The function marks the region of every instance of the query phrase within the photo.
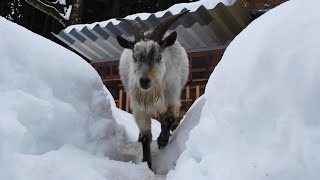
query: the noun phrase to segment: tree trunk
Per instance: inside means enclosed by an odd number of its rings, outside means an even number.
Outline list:
[[[49,31],[53,32],[56,32],[56,21],[52,18],[50,18],[51,24],[51,30]],[[55,35],[54,37],[52,33],[50,33],[50,38],[51,40],[55,39]]]
[[[70,19],[70,24],[79,24],[83,22],[84,5],[84,0],[73,0],[72,11]]]
[[[3,16],[4,16],[4,11],[6,0],[5,2],[4,0],[0,2],[0,15]]]
[[[35,10],[36,9],[32,8],[31,9],[30,15],[31,13],[30,26],[31,28],[30,29],[31,31],[35,31],[35,24],[34,26],[35,22],[34,24],[35,20]]]
[[[31,18],[30,12],[32,7],[27,3],[24,1],[22,1],[22,11],[24,18],[24,27],[28,28],[26,29],[31,29],[30,24],[30,18],[31,20],[30,16]]]
[[[113,13],[113,17],[119,17],[120,15],[120,1],[119,0],[115,0],[111,3],[113,3],[112,7]]]
[[[46,15],[44,26],[42,34],[45,38],[46,36],[46,35],[48,27],[48,21],[50,17],[49,15]]]

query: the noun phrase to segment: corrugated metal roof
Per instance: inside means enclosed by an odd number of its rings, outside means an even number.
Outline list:
[[[141,21],[144,25],[145,30],[152,29],[163,19],[173,14],[176,14],[188,8],[193,11],[182,17],[170,27],[169,32],[175,30],[178,34],[178,40],[185,48],[188,52],[192,52],[225,48],[232,39],[251,22],[251,16],[240,0],[237,0],[234,4],[227,6],[222,3],[215,4],[215,6],[201,5],[197,2],[197,7],[189,5],[193,3],[175,5],[175,8],[172,7],[165,11],[152,14],[143,13],[129,16],[128,19],[135,19]],[[118,35],[122,36],[128,39],[133,39],[132,33],[128,26],[123,22],[119,22],[113,19],[106,22],[92,24],[90,25],[72,26],[54,35],[59,39],[92,62],[97,62],[119,60],[123,48],[119,46],[115,38]]]

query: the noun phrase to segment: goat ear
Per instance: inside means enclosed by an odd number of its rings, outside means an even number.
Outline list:
[[[163,40],[160,42],[161,47],[164,48],[168,47],[174,44],[177,38],[177,32],[175,31],[173,32]]]
[[[134,43],[123,38],[124,37],[118,36],[116,38],[118,42],[121,47],[129,49],[133,49],[134,45]]]

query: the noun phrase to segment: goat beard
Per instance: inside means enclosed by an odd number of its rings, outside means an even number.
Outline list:
[[[155,79],[151,88],[150,86],[150,89],[146,91],[141,89],[137,83],[134,87],[134,97],[136,101],[140,104],[145,106],[146,107],[147,107],[153,104],[158,101],[161,95],[161,84],[159,80],[157,78],[156,81]]]

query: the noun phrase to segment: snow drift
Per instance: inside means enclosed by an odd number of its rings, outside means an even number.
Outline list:
[[[205,91],[206,102],[201,111],[200,123],[191,131],[186,150],[180,157],[177,163],[176,169],[168,174],[167,179],[214,179],[225,180],[235,179],[239,180],[262,179],[295,179],[319,179],[320,159],[318,154],[320,150],[320,70],[320,37],[319,10],[320,2],[316,0],[292,0],[270,11],[249,25],[230,45],[210,78]]]
[[[155,174],[150,171],[145,163],[138,165],[110,160],[111,159],[122,159],[119,149],[123,144],[126,138],[125,129],[116,123],[112,109],[114,103],[112,98],[104,86],[97,72],[79,56],[58,45],[0,17],[0,115],[0,179],[20,180],[25,179],[39,180],[88,179],[151,179]]]

